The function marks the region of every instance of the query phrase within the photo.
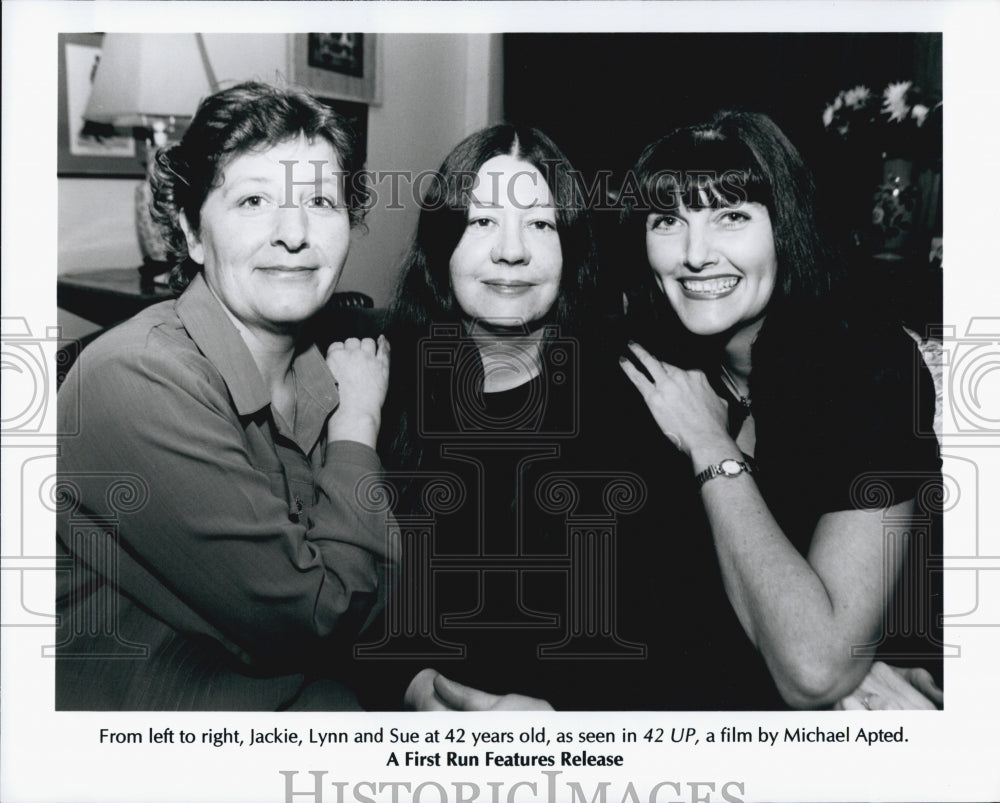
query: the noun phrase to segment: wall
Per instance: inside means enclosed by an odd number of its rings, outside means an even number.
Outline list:
[[[372,170],[432,170],[464,135],[502,117],[502,47],[500,35],[384,34],[380,40],[382,103],[369,109],[368,169]],[[132,197],[137,181],[119,179],[66,179],[58,179],[58,273],[68,273],[108,267],[134,268],[141,260],[132,219]],[[368,215],[368,233],[358,232],[338,289],[368,292],[379,306],[389,303],[400,263],[415,228],[418,206],[405,184],[399,199],[402,209],[387,209],[387,192],[380,192],[380,202]],[[282,34],[238,35],[208,34],[204,39],[219,80],[274,79],[286,71],[286,37]]]
[[[502,113],[502,63],[501,38],[497,35],[452,35],[432,34],[383,37],[383,74],[392,78],[383,82],[383,104],[370,110],[368,166],[370,170],[435,170],[460,138],[487,124],[501,120]],[[387,303],[394,289],[399,266],[414,233],[419,209],[408,184],[401,182],[400,209],[388,209],[390,184],[388,180],[376,185],[381,201],[367,216],[368,233],[356,237],[340,287],[365,291],[380,305]]]

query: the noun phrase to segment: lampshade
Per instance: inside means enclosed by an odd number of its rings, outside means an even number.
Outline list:
[[[122,127],[147,126],[150,118],[193,117],[200,100],[213,92],[216,84],[200,34],[125,34],[107,33],[104,38],[100,62],[95,75],[89,101],[84,114],[85,120]]]

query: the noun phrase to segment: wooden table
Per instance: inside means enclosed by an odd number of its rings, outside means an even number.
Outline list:
[[[142,286],[138,271],[133,268],[99,270],[63,275],[57,281],[57,303],[59,307],[105,328],[124,321],[148,306],[175,297],[168,288],[160,285]],[[374,302],[368,295],[355,291],[335,292],[326,306],[327,311],[339,314],[372,308]]]
[[[68,274],[59,277],[57,285],[57,304],[61,308],[104,327],[113,325],[129,318],[148,306],[175,297],[166,286],[157,285],[142,287],[138,271],[133,268],[115,268]]]

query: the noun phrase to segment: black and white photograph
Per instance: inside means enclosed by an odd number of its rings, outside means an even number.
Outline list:
[[[1000,620],[995,509],[998,314],[988,238],[997,214],[987,42],[1000,19],[990,5],[890,4],[816,4],[805,26],[789,29],[790,3],[306,4],[235,4],[260,31],[238,29],[210,3],[205,18],[147,3],[148,22],[118,4],[4,4],[4,230],[24,232],[4,259],[3,800],[522,801],[993,800],[1000,791],[991,712]],[[41,147],[23,128],[34,107],[53,117]]]

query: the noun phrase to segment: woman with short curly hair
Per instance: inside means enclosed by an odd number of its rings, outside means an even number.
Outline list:
[[[303,327],[331,298],[346,259],[352,228],[360,224],[367,199],[358,148],[346,122],[307,94],[248,82],[217,93],[203,101],[182,141],[157,154],[153,178],[156,216],[169,234],[179,297],[145,310],[92,343],[74,367],[81,380],[66,383],[58,399],[62,424],[80,410],[79,434],[62,425],[60,477],[68,501],[57,520],[60,549],[73,560],[74,571],[61,576],[57,603],[64,628],[57,662],[57,707],[64,709],[209,709],[357,708],[353,693],[340,683],[348,644],[381,602],[390,552],[383,518],[363,507],[353,492],[363,478],[381,470],[374,448],[389,371],[385,340],[335,342],[324,358]],[[95,560],[88,539],[79,537],[79,524],[111,531],[105,560]],[[134,504],[115,510],[106,485],[121,478],[134,485]],[[86,621],[104,606],[114,613],[113,634],[105,623]]]

